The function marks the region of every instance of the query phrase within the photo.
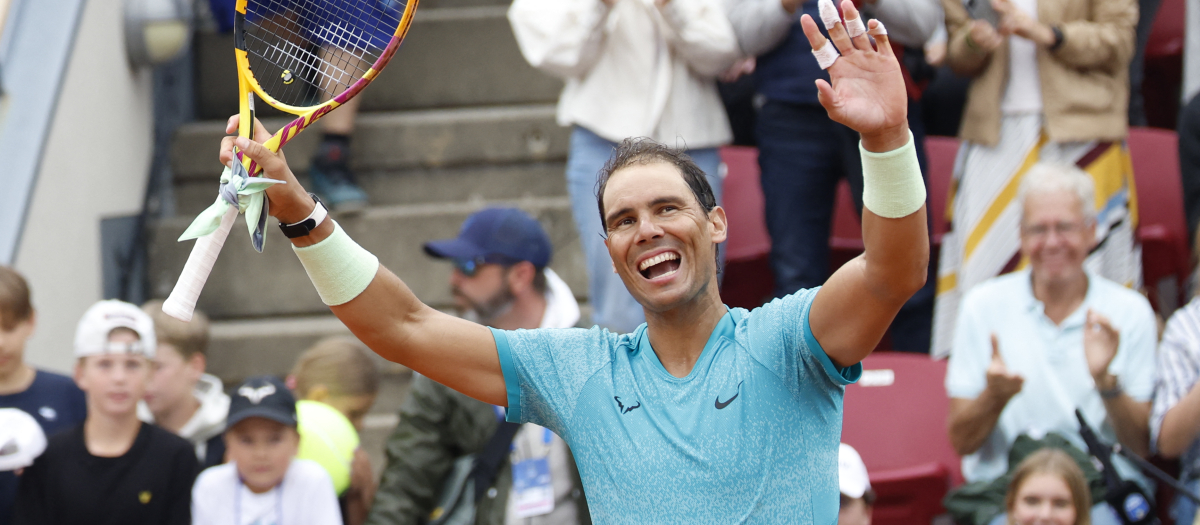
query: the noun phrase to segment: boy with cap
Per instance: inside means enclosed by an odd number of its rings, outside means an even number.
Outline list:
[[[840,503],[838,525],[870,525],[875,493],[871,487],[866,467],[857,451],[849,445],[841,443],[839,447],[839,473]]]
[[[81,424],[86,416],[86,405],[83,393],[70,377],[30,367],[24,360],[25,345],[35,330],[36,314],[32,304],[30,289],[24,278],[10,267],[0,266],[0,408],[20,409],[35,419],[46,437]],[[14,471],[0,472],[0,525],[8,525],[11,521],[19,480]]]
[[[331,478],[316,462],[296,458],[299,443],[295,398],[282,381],[269,375],[247,379],[232,396],[225,435],[227,453],[231,462],[207,469],[198,478],[192,493],[192,520],[195,525],[318,525],[341,524],[342,519]]]
[[[137,419],[136,407],[145,392],[156,347],[156,338],[151,319],[134,305],[114,300],[95,303],[82,317],[75,336],[75,381],[85,393],[88,414],[83,424],[50,438],[46,451],[22,475],[13,523],[20,525],[89,524],[189,524],[190,488],[197,471],[197,460],[186,440]]]

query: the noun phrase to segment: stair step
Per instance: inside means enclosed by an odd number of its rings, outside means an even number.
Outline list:
[[[533,69],[522,57],[506,17],[507,5],[479,0],[442,0],[431,6],[422,3],[403,45],[379,77],[361,96],[364,111],[386,111],[471,105],[517,104],[555,101],[563,85],[562,81]],[[199,33],[194,40],[197,77],[197,112],[200,119],[222,119],[238,111],[237,81],[232,34]],[[258,108],[263,116],[280,115],[279,111],[262,104]]]
[[[352,167],[359,171],[385,170],[479,164],[505,164],[565,160],[570,130],[556,125],[554,105],[540,104],[360,114],[352,140],[353,156]],[[216,158],[224,132],[225,120],[195,122],[179,127],[172,145],[172,167],[177,179],[197,178],[215,182],[222,168]],[[284,147],[290,165],[296,171],[306,170],[320,138],[319,128],[302,133]],[[264,119],[264,126],[276,131],[290,120],[282,118]]]
[[[522,164],[472,166],[443,168],[415,168],[403,170],[383,170],[363,172],[357,175],[360,184],[370,197],[372,204],[379,206],[437,202],[507,200],[529,197],[546,197],[566,195],[565,164],[559,161]],[[211,174],[204,178],[177,179],[175,187],[176,213],[187,216],[193,216],[211,204],[216,197],[217,190],[216,177]],[[306,173],[300,172],[296,174],[302,185],[311,189]]]
[[[531,197],[510,201],[476,201],[373,207],[356,214],[335,216],[344,229],[361,245],[379,257],[381,263],[400,276],[422,301],[434,307],[451,307],[452,301],[448,286],[451,265],[428,257],[421,246],[429,240],[454,237],[468,215],[488,205],[516,206],[524,209],[540,221],[556,249],[551,266],[571,287],[579,298],[586,294],[586,274],[581,248],[571,215],[569,198],[563,197]],[[238,319],[280,316],[326,314],[328,310],[312,287],[302,266],[288,247],[288,241],[276,227],[267,227],[267,247],[263,254],[256,253],[248,242],[243,223],[239,219],[215,266],[197,305],[215,319]],[[193,242],[174,242],[191,221],[190,215],[158,221],[150,230],[149,279],[154,297],[165,297],[171,291],[192,247]]]

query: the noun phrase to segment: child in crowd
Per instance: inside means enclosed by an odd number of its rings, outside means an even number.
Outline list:
[[[318,464],[296,457],[299,441],[295,398],[283,383],[274,377],[251,377],[239,386],[231,401],[225,435],[227,454],[232,462],[207,469],[198,477],[193,490],[192,520],[195,525],[319,525],[342,524],[342,519],[330,478]]]
[[[219,378],[205,373],[207,348],[209,337],[209,321],[202,312],[197,311],[190,322],[179,321],[162,312],[162,300],[154,300],[143,305],[143,309],[153,320],[158,340],[153,372],[144,401],[138,405],[138,415],[143,421],[155,424],[188,440],[193,446],[202,469],[224,462],[225,445],[222,437],[231,399],[223,391],[223,384]]]
[[[1091,525],[1091,496],[1085,476],[1074,460],[1064,451],[1053,448],[1044,448],[1026,457],[1013,473],[1006,496],[1007,525]]]
[[[367,349],[352,337],[332,337],[321,340],[300,356],[288,381],[300,399],[299,408],[301,441],[300,457],[317,461],[327,470],[334,482],[348,525],[359,525],[365,521],[372,502],[377,484],[366,453],[359,446],[358,432],[362,429],[364,417],[374,403],[378,390],[379,372]]]
[[[860,456],[855,449],[842,442],[839,449],[839,477],[840,501],[838,525],[870,525],[875,494],[870,484],[867,470]]]
[[[152,320],[134,305],[113,300],[95,303],[80,320],[75,337],[75,381],[86,394],[87,414],[83,424],[51,438],[44,453],[22,474],[13,523],[19,525],[95,524],[189,524],[190,489],[199,467],[189,442],[162,429],[137,420],[136,405],[144,395],[157,343]]]
[[[36,316],[32,303],[30,290],[24,278],[12,268],[0,265],[0,408],[16,408],[28,413],[38,422],[47,437],[81,424],[86,416],[86,404],[83,393],[69,377],[33,368],[24,362],[25,344],[34,331]],[[14,471],[0,472],[0,525],[8,525],[11,519],[19,481]]]

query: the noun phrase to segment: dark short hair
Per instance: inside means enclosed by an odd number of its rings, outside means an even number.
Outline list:
[[[0,328],[6,331],[14,329],[17,325],[31,318],[33,314],[30,290],[26,281],[20,274],[10,267],[0,265]]]
[[[716,198],[703,170],[682,150],[672,148],[645,137],[624,139],[618,146],[599,174],[596,189],[596,197],[602,228],[607,232],[604,201],[604,191],[612,175],[619,170],[630,166],[657,163],[669,164],[676,167],[706,215],[716,206]]]

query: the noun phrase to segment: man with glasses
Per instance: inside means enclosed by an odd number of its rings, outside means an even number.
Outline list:
[[[550,525],[588,523],[588,514],[574,460],[563,440],[548,430],[533,424],[524,424],[514,433],[502,434],[503,410],[455,391],[424,376],[416,375],[400,414],[400,422],[387,443],[388,462],[367,523],[371,525],[418,523],[430,519],[444,496],[439,493],[454,469],[456,458],[469,454],[480,454],[491,441],[506,439],[513,442],[490,480],[483,481],[490,488],[476,506],[478,524],[530,523]],[[574,327],[581,314],[570,288],[548,266],[553,248],[548,237],[537,221],[518,209],[492,208],[477,212],[465,221],[457,238],[426,242],[425,249],[428,255],[454,263],[450,284],[460,316],[503,330]],[[527,484],[520,474],[541,471],[550,474],[541,483]]]
[[[985,281],[967,293],[960,309],[945,382],[951,400],[948,427],[951,444],[963,458],[962,473],[968,482],[994,480],[1007,472],[1009,450],[1020,433],[1036,439],[1055,431],[1085,451],[1074,414],[1077,407],[1106,443],[1118,442],[1140,455],[1148,455],[1150,402],[1154,386],[1156,322],[1148,301],[1135,291],[1096,275],[1083,265],[1096,240],[1095,188],[1089,175],[1073,166],[1038,164],[1027,173],[1019,191],[1022,213],[1020,217],[999,216],[996,221],[1020,221],[1020,260],[1011,263],[1021,270]],[[1146,479],[1124,458],[1113,456],[1120,475],[1146,487]],[[1103,501],[1092,510],[1092,524],[1121,523]]]

